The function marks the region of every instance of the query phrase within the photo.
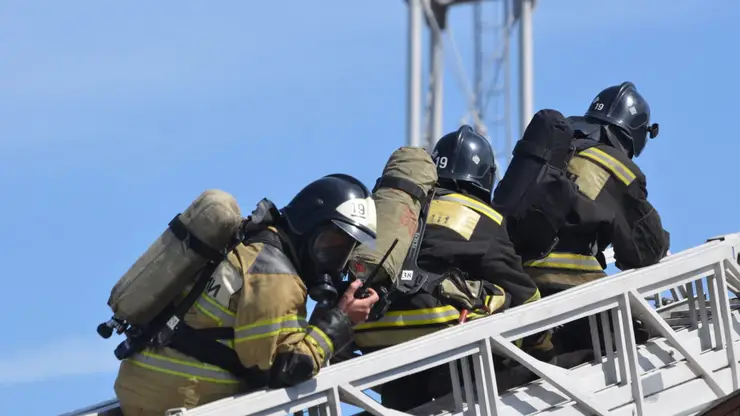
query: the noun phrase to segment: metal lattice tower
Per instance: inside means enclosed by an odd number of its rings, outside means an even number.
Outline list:
[[[532,27],[531,19],[535,0],[407,0],[409,14],[408,37],[407,144],[414,146],[421,146],[431,149],[444,132],[442,123],[443,115],[443,81],[445,70],[445,55],[453,60],[453,70],[466,101],[466,107],[462,115],[462,122],[470,124],[491,140],[499,160],[499,165],[509,160],[513,143],[511,73],[511,44],[513,29],[518,27],[519,67],[519,133],[523,130],[533,114]],[[454,6],[463,6],[472,9],[473,45],[473,62],[465,65],[447,20],[449,9]],[[426,100],[422,99],[423,70],[422,37],[424,26],[428,29],[429,66],[427,70],[428,89]]]
[[[474,61],[473,72],[475,98],[475,106],[480,121],[475,129],[491,140],[498,159],[510,158],[512,146],[510,37],[512,18],[508,0],[477,1],[473,6]]]

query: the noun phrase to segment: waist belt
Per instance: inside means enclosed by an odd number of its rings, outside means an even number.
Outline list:
[[[528,261],[524,262],[524,267],[560,269],[586,271],[601,271],[603,270],[602,266],[595,256],[568,253],[558,252],[554,252],[541,259]]]

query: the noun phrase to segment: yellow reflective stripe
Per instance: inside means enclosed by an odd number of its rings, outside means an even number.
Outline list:
[[[361,348],[382,348],[410,341],[436,332],[458,323],[455,321],[447,325],[414,327],[405,328],[401,330],[394,328],[382,328],[373,330],[359,331],[355,333],[354,340],[356,345]]]
[[[235,319],[235,314],[222,306],[203,293],[196,302],[194,306],[201,312],[215,321],[220,326],[230,327],[234,325]]]
[[[524,266],[528,267],[539,268],[569,269],[591,271],[599,271],[603,270],[600,264],[596,258],[592,256],[581,255],[568,253],[551,253],[543,259],[525,262]]]
[[[217,340],[217,342],[221,343],[226,346],[232,349],[234,348],[234,340],[232,339],[224,339],[222,340]]]
[[[636,175],[622,163],[615,158],[611,156],[599,149],[593,147],[582,151],[577,155],[593,160],[606,168],[615,176],[626,185],[630,185],[636,178]]]
[[[541,299],[541,294],[539,290],[540,289],[536,289],[535,293],[528,299],[523,303],[525,304]]]
[[[451,194],[438,197],[435,199],[456,202],[475,210],[475,211],[485,215],[498,224],[501,225],[503,219],[502,215],[491,207],[487,205],[466,196],[459,194]]]
[[[324,357],[327,358],[331,356],[334,352],[334,348],[333,344],[331,340],[322,330],[315,326],[311,325],[308,330],[306,334],[306,339],[310,342],[315,346],[321,349],[324,353]]]
[[[446,323],[455,320],[459,318],[459,312],[453,306],[444,306],[440,307],[402,311],[392,311],[387,313],[380,319],[376,321],[362,323],[355,326],[354,330],[374,329],[386,327],[395,327],[416,326],[440,324]]]
[[[190,379],[196,379],[215,383],[228,384],[236,384],[240,382],[234,375],[219,367],[203,363],[194,359],[178,359],[167,357],[147,351],[143,351],[126,360],[133,364],[154,371]]]
[[[273,336],[283,333],[302,332],[308,326],[304,317],[296,315],[289,315],[279,318],[259,321],[253,324],[248,325],[235,328],[235,341],[236,343]]]

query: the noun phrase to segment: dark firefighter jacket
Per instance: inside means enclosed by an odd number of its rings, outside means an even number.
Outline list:
[[[554,271],[561,270],[568,274],[574,271],[603,273],[604,266],[596,257],[611,243],[614,249],[616,264],[621,270],[650,266],[660,261],[667,253],[670,242],[669,233],[663,229],[660,216],[647,199],[646,177],[635,163],[622,151],[606,144],[599,144],[576,152],[567,169],[574,175],[582,196],[576,210],[580,219],[576,225],[568,225],[559,231],[560,240],[551,254],[542,259],[526,262],[525,267],[548,269]]]
[[[431,205],[427,219],[427,225],[417,263],[422,269],[432,273],[442,274],[454,267],[466,273],[469,280],[479,280],[484,282],[483,301],[490,311],[478,310],[470,312],[468,319],[474,319],[510,307],[517,306],[540,298],[539,292],[532,280],[522,269],[521,261],[508,237],[503,217],[489,205],[472,196],[439,189]],[[458,323],[460,310],[438,293],[433,294],[421,292],[394,302],[384,317],[377,321],[363,323],[355,326],[355,343],[362,351],[371,351],[414,339]]]
[[[306,306],[307,290],[289,258],[277,247],[260,242],[239,245],[216,270],[207,288],[185,317],[185,321],[193,328],[234,327],[234,339],[222,341],[232,347],[245,367],[256,367],[270,374],[270,387],[294,384],[312,377],[331,357],[335,350],[351,342],[352,330],[348,316],[337,309],[330,310],[314,321],[307,323]],[[245,391],[242,381],[222,368],[203,363],[167,347],[146,350],[122,362],[115,385],[115,390],[125,414],[163,414],[167,409],[180,407],[191,408]],[[276,238],[273,229],[265,231],[267,238]]]

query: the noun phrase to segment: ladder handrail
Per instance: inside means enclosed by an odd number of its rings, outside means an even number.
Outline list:
[[[115,409],[119,407],[119,403],[117,399],[113,398],[115,399],[110,399],[91,405],[68,412],[60,415],[61,416],[89,415],[90,416],[104,414],[104,413]]]

